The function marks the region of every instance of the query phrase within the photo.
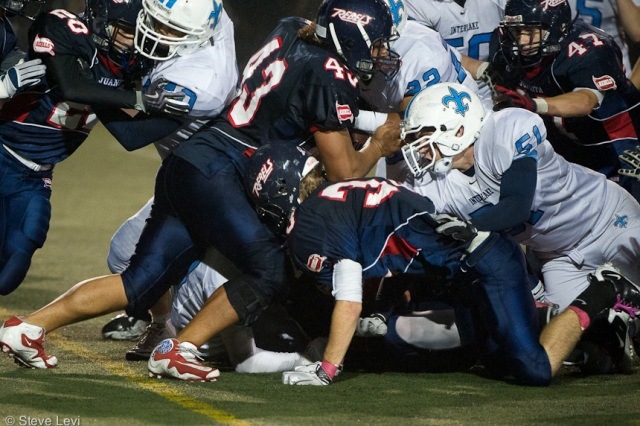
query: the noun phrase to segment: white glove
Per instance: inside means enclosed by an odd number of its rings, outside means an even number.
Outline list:
[[[457,241],[466,242],[473,240],[476,236],[478,231],[476,229],[471,223],[457,217],[446,214],[439,214],[432,217],[438,222],[439,226],[434,230],[438,233],[452,238]]]
[[[292,385],[300,385],[323,386],[329,385],[332,383],[332,379],[328,375],[321,367],[322,363],[319,361],[312,364],[296,367],[294,371],[289,371],[283,372],[283,384]]]
[[[624,153],[619,156],[619,159],[624,162],[631,166],[633,168],[627,169],[628,168],[619,169],[618,173],[623,176],[631,177],[640,180],[640,146],[636,146],[636,150],[625,150]]]
[[[142,106],[136,104],[136,109],[149,113],[164,113],[179,117],[188,114],[191,110],[190,103],[183,100],[188,97],[180,90],[165,90],[169,82],[164,79],[158,79],[151,84],[141,96]]]
[[[386,335],[387,329],[386,319],[381,313],[377,313],[370,316],[364,318],[360,318],[354,335],[361,337],[377,337]]]
[[[46,66],[42,63],[41,59],[34,59],[25,62],[23,58],[22,60],[8,70],[0,79],[0,99],[8,99],[14,96],[19,89],[25,88],[39,84],[46,73]]]

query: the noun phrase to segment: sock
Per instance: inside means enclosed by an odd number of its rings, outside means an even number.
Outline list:
[[[566,309],[571,310],[573,310],[576,314],[578,317],[580,326],[583,331],[587,329],[589,326],[591,322],[591,320],[587,313],[583,310],[575,306],[571,305]]]
[[[607,282],[595,282],[591,284],[570,304],[569,308],[574,307],[574,309],[580,318],[580,314],[578,310],[585,314],[588,318],[590,322],[605,310],[614,306],[616,302],[616,293],[614,287]]]
[[[165,314],[159,315],[153,315],[152,313],[152,322],[161,324],[165,324],[170,318],[171,315],[170,312]]]

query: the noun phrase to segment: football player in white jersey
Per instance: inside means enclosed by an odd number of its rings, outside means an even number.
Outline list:
[[[269,327],[256,328],[257,323],[250,326],[234,325],[221,332],[219,336],[230,361],[237,373],[265,373],[291,370],[298,366],[312,363],[303,354],[290,348],[294,347],[305,347],[307,343],[306,335],[302,338],[299,326],[280,310],[272,309],[260,317],[257,321],[271,322]],[[178,332],[184,328],[200,310],[206,301],[217,288],[239,273],[233,265],[215,250],[210,250],[205,259],[176,287],[171,314],[171,324]],[[257,336],[263,343],[268,338],[271,350],[263,349],[256,344],[256,333],[263,333]],[[213,339],[209,343],[209,347],[220,347],[220,340]],[[215,265],[215,269],[211,268],[207,264]]]
[[[635,318],[640,310],[616,302],[616,296],[603,286],[594,286],[589,274],[599,279],[640,281],[640,205],[625,191],[602,175],[568,162],[556,154],[546,138],[546,129],[539,116],[523,110],[510,108],[497,112],[485,111],[480,100],[463,86],[448,83],[434,86],[416,95],[407,109],[403,135],[412,141],[403,147],[403,154],[415,179],[410,186],[433,201],[438,212],[453,214],[468,221],[478,229],[509,232],[515,240],[535,251],[543,263],[542,271],[547,292],[547,300],[560,306],[565,319],[575,315],[583,331],[597,315],[592,306],[606,304]],[[541,341],[551,336],[543,332]]]
[[[399,36],[393,43],[394,51],[402,58],[402,64],[398,72],[391,78],[386,78],[381,73],[375,76],[366,84],[361,85],[360,90],[361,97],[369,105],[382,113],[399,113],[405,110],[410,99],[422,89],[440,82],[458,82],[478,93],[478,86],[473,77],[466,72],[461,63],[461,55],[447,43],[439,33],[421,23],[409,20],[402,0],[385,0],[392,14]],[[396,173],[402,156],[398,155],[393,158],[380,160],[375,172],[376,176],[398,179]],[[383,114],[376,114],[376,119],[369,119],[369,125],[363,123],[370,112],[361,110],[355,122],[356,129],[372,132],[386,121],[387,116]],[[492,105],[490,96],[481,96],[487,107]]]
[[[236,62],[233,24],[223,8],[221,0],[202,0],[190,1],[178,0],[170,5],[156,0],[143,0],[143,9],[136,22],[135,49],[148,58],[156,61],[154,68],[143,80],[143,87],[157,97],[158,109],[179,121],[179,126],[169,134],[153,142],[163,160],[180,142],[186,140],[210,118],[218,115],[237,93],[238,72]],[[129,340],[141,337],[139,344],[127,353],[127,360],[147,360],[157,342],[167,337],[166,321],[170,315],[171,299],[168,294],[152,310],[153,321],[142,334],[140,324],[147,324],[145,319],[123,316],[117,317],[103,328],[103,335],[108,338]],[[107,260],[111,272],[118,273],[126,269],[153,203],[153,197],[144,207],[122,225],[113,235]],[[118,133],[122,128],[113,128],[115,123],[107,123],[107,127],[118,137],[127,137]],[[207,265],[201,264],[198,268],[207,269]]]
[[[477,93],[477,85],[473,79],[462,66],[460,54],[448,44],[438,32],[416,21],[407,20],[406,11],[401,0],[386,0],[394,18],[399,35],[393,45],[394,51],[399,54],[402,59],[402,64],[397,74],[390,79],[386,80],[380,75],[376,76],[373,80],[361,88],[361,97],[382,112],[396,112],[404,110],[409,99],[425,87],[441,82],[456,82],[464,85]]]
[[[406,145],[403,149],[409,167],[416,178],[412,185],[415,190],[432,199],[437,211],[456,215],[469,221],[480,230],[509,231],[517,241],[535,251],[543,262],[542,270],[547,291],[546,299],[564,309],[588,286],[587,275],[605,262],[612,262],[631,281],[640,282],[640,205],[625,191],[602,175],[568,161],[556,154],[546,138],[546,128],[538,115],[515,108],[485,113],[484,108],[473,109],[480,101],[473,93],[460,85],[446,84],[422,93],[419,100],[414,98],[407,111],[407,134],[419,132],[424,128],[445,126],[445,130]],[[425,115],[427,110],[443,105],[442,114]],[[454,132],[458,131],[469,136],[465,142]],[[476,127],[471,127],[475,115]]]
[[[635,42],[640,42],[640,1],[636,0],[621,0],[609,1],[587,0],[569,0],[570,7],[574,18],[578,15],[586,22],[601,29],[613,37],[615,41],[621,49],[623,62],[627,75],[630,76],[632,68],[630,61],[628,48],[625,35],[626,34]]]
[[[449,44],[457,49],[463,56],[463,66],[472,73],[474,78],[478,80],[484,69],[476,69],[481,64],[472,60],[487,61],[489,56],[489,43],[492,33],[503,19],[506,0],[403,0],[410,19],[422,22],[440,33]],[[490,97],[490,90],[485,83],[480,82],[480,93],[486,97]]]

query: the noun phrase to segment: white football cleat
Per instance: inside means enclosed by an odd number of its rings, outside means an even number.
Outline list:
[[[46,355],[43,345],[45,338],[45,331],[43,327],[29,324],[14,316],[6,321],[0,328],[0,346],[3,352],[12,357],[17,364],[29,368],[37,368],[41,369],[52,368],[57,365],[57,357]]]
[[[188,381],[214,381],[219,377],[220,373],[218,369],[204,365],[201,361],[196,346],[188,342],[180,342],[176,339],[165,339],[155,348],[150,357],[148,363],[148,369],[150,377],[160,378],[164,377],[178,379]]]

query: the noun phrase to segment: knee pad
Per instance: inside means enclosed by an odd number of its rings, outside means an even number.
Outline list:
[[[282,305],[276,303],[270,305],[258,319],[254,321],[251,327],[253,331],[254,339],[257,347],[266,351],[277,352],[303,352],[309,343],[309,338],[299,324],[289,317],[288,313]]]
[[[21,230],[25,237],[27,238],[35,244],[36,248],[41,248],[45,242],[49,226],[51,214],[51,205],[49,199],[42,196],[35,196],[27,204],[24,215],[22,219]]]
[[[110,249],[107,255],[107,265],[111,273],[116,274],[122,273],[129,265],[129,258],[125,256],[119,252],[118,248],[111,244]]]
[[[243,274],[229,281],[224,285],[229,302],[239,316],[241,325],[251,325],[267,307],[271,301],[271,297],[267,295],[262,291],[254,278]]]

